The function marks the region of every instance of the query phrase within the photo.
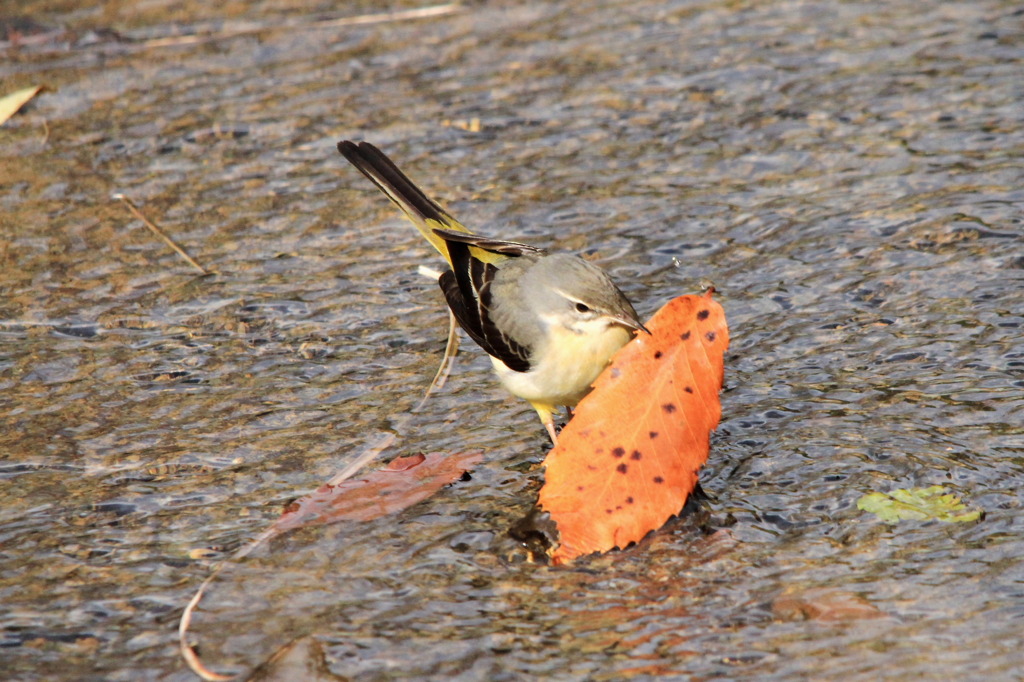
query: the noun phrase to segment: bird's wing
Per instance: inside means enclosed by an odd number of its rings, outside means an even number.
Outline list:
[[[479,244],[458,239],[451,239],[448,234],[443,234],[448,247],[453,269],[442,274],[439,282],[449,306],[460,325],[474,341],[480,345],[488,354],[500,360],[513,371],[526,372],[531,368],[530,359],[531,349],[510,336],[493,322],[490,312],[492,304],[491,295],[491,284],[499,269],[493,265],[477,259],[470,252],[470,243],[485,248]],[[539,252],[539,249],[523,245],[513,245],[527,250],[506,255],[513,256]],[[514,243],[493,241],[493,245],[511,245]]]
[[[528,254],[540,255],[545,253],[544,249],[521,243],[494,239],[466,232],[435,228],[433,231],[436,236],[447,243],[456,242],[468,245],[470,255],[477,259],[489,263],[494,261],[480,257],[479,251],[485,251],[493,254],[512,257],[516,257]]]

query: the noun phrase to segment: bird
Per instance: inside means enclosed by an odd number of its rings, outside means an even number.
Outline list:
[[[442,273],[438,282],[448,305],[460,327],[489,355],[499,381],[512,394],[527,401],[536,411],[554,445],[558,440],[553,417],[560,406],[570,411],[584,397],[613,354],[640,332],[650,333],[640,321],[632,304],[603,269],[571,253],[555,253],[523,243],[490,238],[470,231],[412,182],[388,156],[370,142],[338,141],[338,151],[389,198],[448,262],[449,269]]]

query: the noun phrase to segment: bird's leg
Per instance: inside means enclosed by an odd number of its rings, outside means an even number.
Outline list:
[[[545,428],[546,428],[551,439],[553,445],[557,445],[557,431],[554,424],[553,420],[549,414],[547,419],[544,423]]]
[[[545,427],[551,439],[553,445],[557,445],[557,431],[554,424],[553,415],[556,408],[552,405],[530,401],[537,413],[542,423]]]

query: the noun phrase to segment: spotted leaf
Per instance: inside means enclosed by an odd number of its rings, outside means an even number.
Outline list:
[[[538,503],[556,524],[559,544],[550,555],[557,564],[583,555],[628,546],[664,524],[672,516],[679,513],[697,483],[698,471],[707,460],[710,434],[720,420],[719,394],[723,379],[723,356],[729,342],[724,310],[709,294],[681,296],[669,302],[646,324],[652,335],[641,334],[617,353],[595,383],[593,391],[579,403],[576,412],[545,461],[545,480]]]

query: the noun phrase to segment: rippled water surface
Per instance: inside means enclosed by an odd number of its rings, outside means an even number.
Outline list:
[[[296,637],[295,656],[323,676],[375,679],[1018,679],[1024,635],[1024,293],[1024,14],[1014,2],[721,2],[478,3],[432,18],[349,25],[329,21],[378,11],[370,4],[109,2],[101,8],[27,0],[4,20],[3,92],[39,83],[51,88],[0,129],[0,655],[9,680],[194,680],[176,651],[180,611],[216,562],[261,533],[287,503],[331,476],[383,433],[399,433],[398,453],[484,449],[474,475],[395,517],[294,533],[224,570],[195,614],[193,639],[212,668],[247,674]],[[712,499],[709,520],[679,519],[634,548],[560,568],[524,562],[507,529],[531,507],[541,480],[546,438],[527,405],[501,393],[481,352],[468,346],[447,386],[419,415],[405,419],[437,368],[447,325],[441,295],[415,268],[438,260],[377,192],[334,151],[337,139],[374,140],[469,225],[481,231],[590,255],[609,268],[646,317],[670,298],[713,280],[732,326],[721,422],[702,481]],[[987,514],[976,524],[910,522],[891,527],[855,508],[865,492],[942,484]],[[212,274],[201,276],[111,196],[126,194]],[[846,599],[838,617],[816,614],[814,602]]]

